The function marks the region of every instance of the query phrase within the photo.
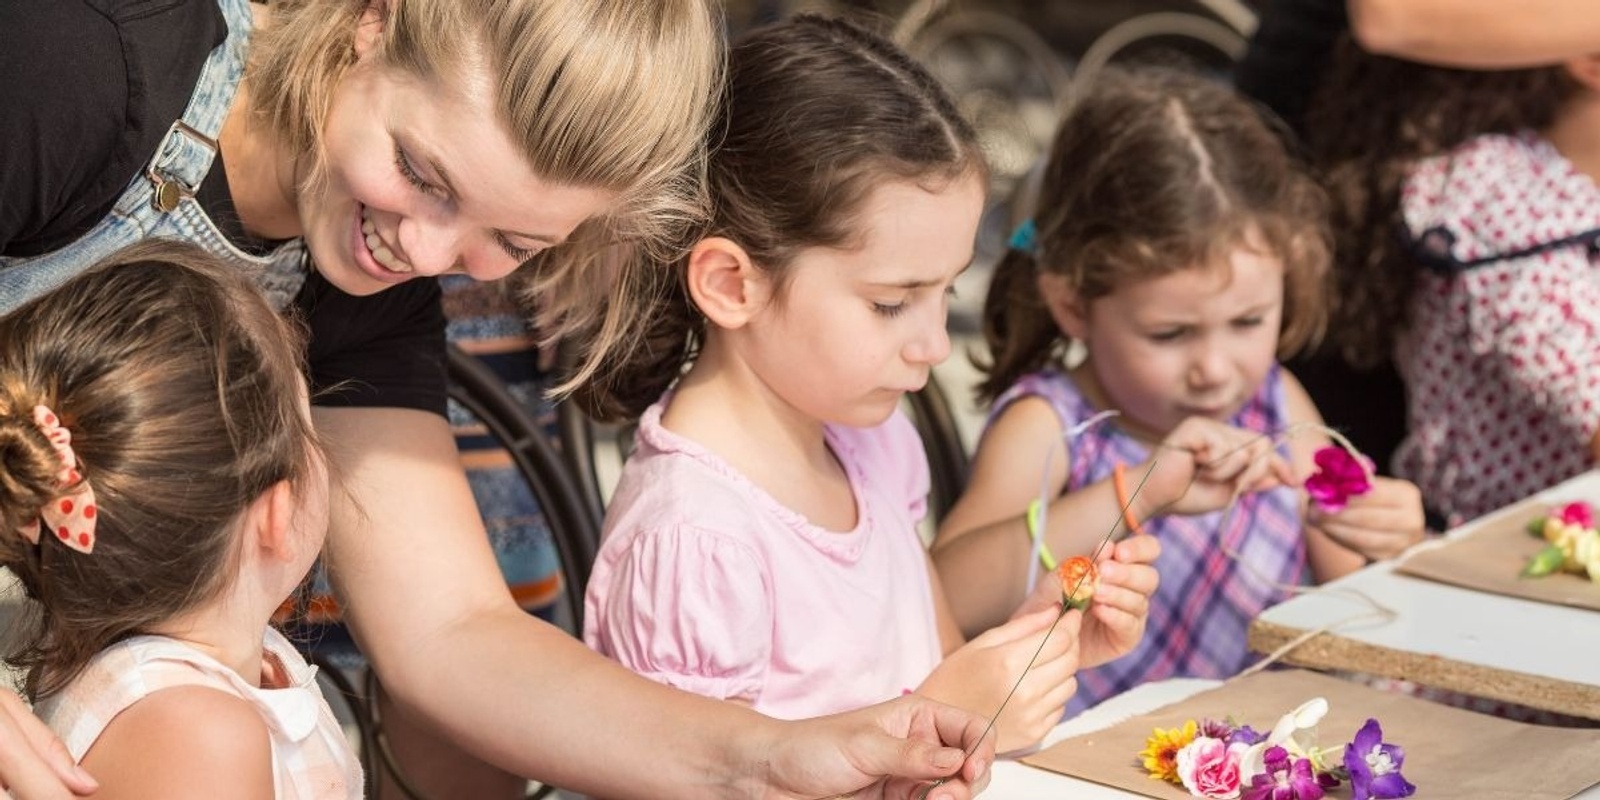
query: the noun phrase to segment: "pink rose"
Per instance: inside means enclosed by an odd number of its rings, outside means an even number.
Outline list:
[[[1563,524],[1575,524],[1584,529],[1594,529],[1594,516],[1592,507],[1588,503],[1581,501],[1575,501],[1560,507],[1557,511],[1557,515]]]
[[[1178,751],[1176,758],[1177,773],[1183,786],[1194,796],[1219,800],[1231,800],[1240,796],[1240,767],[1241,755],[1247,747],[1241,744],[1230,747],[1221,739],[1201,736]]]

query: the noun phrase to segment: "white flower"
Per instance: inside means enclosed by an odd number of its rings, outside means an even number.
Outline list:
[[[1589,530],[1575,540],[1573,551],[1573,559],[1580,565],[1577,571],[1586,572],[1592,581],[1600,583],[1600,531]]]
[[[1243,753],[1240,763],[1240,777],[1242,785],[1249,785],[1254,776],[1265,773],[1264,751],[1273,746],[1282,746],[1293,757],[1305,757],[1313,750],[1315,727],[1330,709],[1325,698],[1317,697],[1303,704],[1281,718],[1263,741],[1252,746]]]

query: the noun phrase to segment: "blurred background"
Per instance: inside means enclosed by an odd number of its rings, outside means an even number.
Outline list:
[[[975,333],[989,266],[999,257],[1015,223],[1028,216],[1028,176],[1046,151],[1052,131],[1074,90],[1107,63],[1156,63],[1194,70],[1226,81],[1255,29],[1261,0],[726,0],[728,24],[733,35],[750,26],[803,11],[842,15],[889,35],[932,70],[955,97],[963,113],[978,129],[994,172],[989,204],[978,242],[978,261],[964,278],[951,312],[952,331],[959,335]]]

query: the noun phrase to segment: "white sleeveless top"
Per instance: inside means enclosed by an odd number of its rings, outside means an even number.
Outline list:
[[[97,655],[82,674],[66,688],[37,705],[35,711],[64,742],[75,760],[80,761],[115,715],[156,691],[179,686],[205,686],[237,696],[254,706],[268,726],[277,800],[360,800],[363,785],[361,765],[317,685],[315,668],[308,665],[281,634],[269,627],[262,638],[267,658],[278,662],[290,685],[279,687],[256,687],[211,657],[180,641],[160,636],[139,636],[120,642]]]

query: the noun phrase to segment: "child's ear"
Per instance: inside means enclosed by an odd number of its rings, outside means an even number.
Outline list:
[[[709,237],[696,244],[689,255],[686,276],[686,286],[692,300],[709,322],[721,328],[732,329],[744,326],[768,300],[770,295],[770,281],[765,273],[753,264],[747,252],[734,241],[721,237]]]
[[[294,559],[298,552],[299,543],[294,532],[295,517],[297,506],[289,481],[281,479],[265,491],[252,503],[246,517],[247,523],[254,529],[256,546],[271,559],[287,561]]]
[[[1567,72],[1590,92],[1600,92],[1600,54],[1590,54],[1563,62]]]
[[[1069,337],[1080,342],[1088,340],[1088,330],[1087,309],[1064,276],[1051,273],[1041,273],[1038,277],[1038,285],[1044,304],[1058,327]]]

